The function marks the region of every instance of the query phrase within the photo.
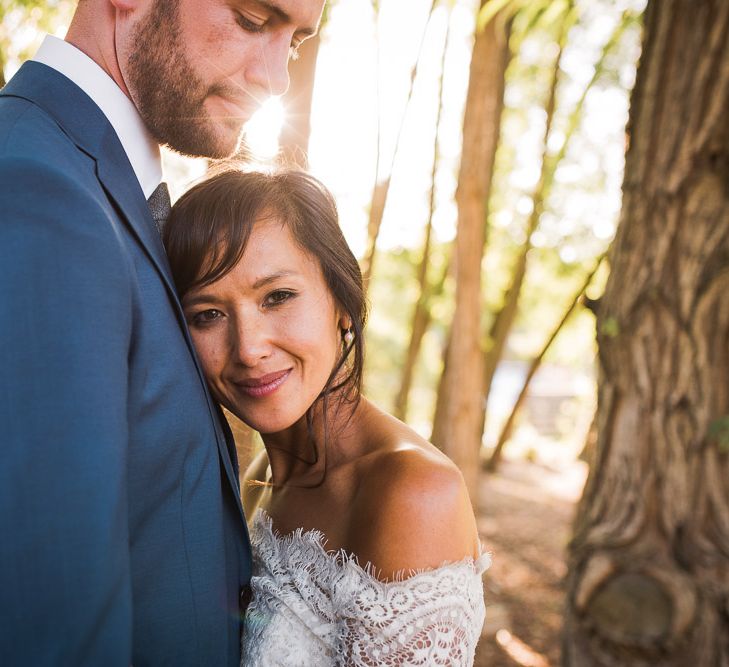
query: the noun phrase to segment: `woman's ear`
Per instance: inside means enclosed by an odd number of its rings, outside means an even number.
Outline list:
[[[344,314],[340,317],[339,321],[339,325],[340,329],[344,331],[348,331],[352,326],[352,321],[349,315]]]

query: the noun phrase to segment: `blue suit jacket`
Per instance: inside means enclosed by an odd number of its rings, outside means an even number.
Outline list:
[[[0,93],[0,662],[4,665],[182,665],[239,666],[239,593],[250,577],[250,550],[238,492],[237,467],[231,435],[207,391],[173,287],[165,254],[141,189],[116,134],[100,110],[80,88],[52,69],[35,62],[26,63]]]

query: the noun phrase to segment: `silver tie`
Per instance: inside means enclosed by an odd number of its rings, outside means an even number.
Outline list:
[[[171,202],[168,188],[166,182],[161,182],[147,200],[152,217],[161,236],[165,224],[169,216],[171,208]]]

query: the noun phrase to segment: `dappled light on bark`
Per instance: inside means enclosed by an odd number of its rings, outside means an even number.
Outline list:
[[[611,276],[598,308],[599,378],[598,438],[587,486],[578,514],[572,546],[565,648],[565,665],[658,665],[706,667],[729,664],[729,623],[726,612],[729,595],[729,474],[723,418],[729,413],[729,143],[729,5],[718,1],[660,0],[649,3],[645,19],[645,43],[632,102],[621,221],[610,256]]]

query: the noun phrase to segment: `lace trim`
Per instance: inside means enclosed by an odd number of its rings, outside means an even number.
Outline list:
[[[391,584],[395,584],[424,575],[438,573],[445,568],[467,567],[481,576],[492,564],[491,552],[482,551],[475,559],[469,556],[459,561],[443,561],[438,567],[403,569],[396,572],[393,579],[386,581],[379,578],[377,568],[369,561],[362,567],[357,556],[343,549],[335,550],[326,549],[327,538],[321,530],[298,528],[289,533],[282,534],[274,527],[272,519],[264,509],[259,508],[254,517],[251,533],[251,540],[257,531],[263,529],[270,543],[278,545],[277,552],[289,552],[294,545],[302,542],[309,545],[337,569],[356,568],[372,582],[380,585],[385,589]]]
[[[253,520],[250,533],[254,556],[251,584],[253,595],[245,617],[242,647],[244,667],[435,667],[471,667],[485,614],[481,574],[491,563],[490,554],[446,563],[436,568],[401,571],[393,580],[383,581],[377,578],[375,568],[369,563],[362,567],[356,556],[343,550],[326,550],[326,536],[321,531],[298,529],[284,536],[275,530],[270,516],[260,509]]]

